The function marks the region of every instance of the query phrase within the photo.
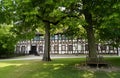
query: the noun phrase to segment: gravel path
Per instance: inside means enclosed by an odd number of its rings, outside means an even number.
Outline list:
[[[7,59],[0,59],[0,61],[4,61],[13,60],[27,60],[38,59],[42,59],[43,55],[38,56],[32,55],[28,55],[26,56],[21,56]],[[51,59],[56,58],[82,58],[86,56],[81,55],[83,56],[78,55],[80,56],[70,55],[51,55]]]
[[[38,56],[32,55],[27,55],[25,56],[21,56],[7,59],[0,59],[0,61],[4,61],[13,60],[27,60],[38,59],[42,59],[43,55]],[[58,58],[85,58],[87,56],[83,55],[76,55],[78,56],[74,55],[51,55],[51,59]],[[120,57],[120,56],[103,56],[106,57]]]

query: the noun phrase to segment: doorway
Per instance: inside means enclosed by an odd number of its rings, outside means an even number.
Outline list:
[[[35,54],[37,51],[37,47],[35,46],[31,46],[31,51],[30,49],[29,54]]]

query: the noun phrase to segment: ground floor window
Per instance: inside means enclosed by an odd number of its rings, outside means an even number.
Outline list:
[[[73,45],[68,45],[68,51],[73,51]]]
[[[66,46],[64,45],[62,45],[61,48],[62,51],[65,51],[66,50]]]
[[[43,46],[39,46],[39,51],[43,51]]]

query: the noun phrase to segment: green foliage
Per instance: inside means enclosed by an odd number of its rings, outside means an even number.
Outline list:
[[[69,1],[65,0],[58,1],[60,0],[30,0],[24,1],[16,0],[15,2],[15,6],[16,6],[14,14],[15,16],[13,21],[15,22],[14,26],[12,30],[14,32],[18,35],[18,37],[26,39],[29,39],[33,37],[36,31],[36,29],[41,31],[41,29],[44,30],[44,22],[50,22],[51,27],[51,31],[53,31],[50,33],[56,33],[60,31],[62,31],[58,29],[62,29],[67,28],[64,26],[68,26],[70,25],[66,25],[69,23],[67,21],[66,24],[64,24],[68,14],[67,15],[64,11],[66,6],[67,7],[71,6],[72,5],[70,4],[76,2],[73,0]],[[78,22],[82,23],[81,22],[77,20],[78,21],[73,23],[80,23]],[[73,21],[77,21],[75,20],[70,20]],[[80,20],[84,21],[81,19],[80,19]],[[71,24],[72,24],[71,22],[70,26]]]
[[[0,18],[1,16],[0,20],[0,24],[6,23],[7,24],[11,24],[13,20],[14,10],[15,6],[13,5],[15,5],[12,0],[0,0]]]
[[[74,39],[77,38],[82,38],[80,37],[85,38],[86,34],[85,36],[86,32],[82,26],[83,24],[84,26],[84,22],[82,17],[81,19],[79,18],[80,19],[74,18],[69,18],[65,20],[64,23],[64,25],[68,28],[64,29],[64,32],[63,32],[65,35]],[[72,22],[71,23],[71,21],[72,21]]]
[[[101,23],[101,27],[99,27],[98,32],[99,38],[104,41],[109,41],[109,44],[115,47],[119,47],[120,45],[120,25],[119,20],[120,16],[119,11],[120,13],[120,6],[119,8],[120,2],[120,1],[115,1],[113,4],[110,0],[111,6],[111,8],[109,5],[108,9],[105,10],[108,11],[104,13],[104,16],[102,20],[103,20],[102,25]]]
[[[109,41],[109,44],[115,47],[119,47],[120,45],[120,28],[118,27],[111,27],[113,28],[109,27],[107,28],[101,28],[99,32],[99,38],[103,41]]]
[[[35,35],[31,33],[35,33],[37,28],[39,28],[43,29],[44,23],[43,25],[43,21],[50,21],[48,22],[53,23],[63,20],[58,28],[54,26],[51,27],[51,31],[56,30],[55,32],[58,31],[59,27],[68,28],[73,31],[74,30],[73,34],[72,32],[68,35],[74,36],[72,35],[74,34],[78,35],[78,33],[83,33],[74,31],[76,30],[78,31],[79,27],[78,23],[83,26],[84,26],[88,23],[84,23],[88,21],[86,20],[85,22],[84,11],[85,10],[87,10],[91,15],[92,13],[92,23],[95,29],[96,28],[97,28],[104,25],[105,26],[107,25],[111,26],[115,25],[119,26],[119,5],[120,2],[119,1],[109,0],[102,0],[104,1],[99,0],[95,1],[79,0],[69,0],[71,1],[65,0],[24,0],[4,0],[4,1],[2,0],[0,6],[1,10],[0,12],[3,17],[1,20],[2,23],[3,23],[2,21],[6,21],[3,19],[10,20],[12,17],[12,20],[15,24],[13,30],[15,33],[19,35],[19,37],[23,38],[27,38],[29,39],[33,37]],[[61,19],[61,18],[66,16],[66,18],[68,14],[69,16],[65,19]],[[76,20],[73,19],[75,18],[76,18],[80,19],[76,21]],[[68,19],[71,21],[66,21]],[[74,18],[71,18],[70,18],[68,17],[72,17]],[[72,16],[77,16],[75,17]],[[9,17],[10,19],[7,18]],[[73,27],[72,25],[73,23]],[[67,24],[64,24],[65,23]],[[68,27],[69,26],[71,27]]]
[[[14,54],[15,45],[17,41],[17,39],[16,39],[14,34],[11,32],[10,33],[10,29],[13,27],[10,25],[8,25],[4,24],[5,25],[1,24],[3,25],[0,25],[0,33],[1,31],[0,36],[0,57],[8,57],[12,55],[13,54]]]

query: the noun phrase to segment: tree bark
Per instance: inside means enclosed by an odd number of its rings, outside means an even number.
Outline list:
[[[88,45],[89,57],[97,57],[96,47],[95,43],[95,39],[93,27],[92,26],[88,26],[87,30],[86,28],[87,33]]]
[[[92,14],[90,12],[89,13],[87,9],[84,10],[85,19],[87,23],[87,25],[83,27],[85,28],[87,33],[88,45],[89,57],[93,57],[91,58],[96,57],[97,57],[96,47],[95,43],[96,45],[95,40],[94,31],[92,21],[93,23],[92,18]]]
[[[44,22],[45,24],[45,46],[44,50],[43,59],[41,60],[46,61],[51,61],[50,54],[50,23],[48,22]]]

